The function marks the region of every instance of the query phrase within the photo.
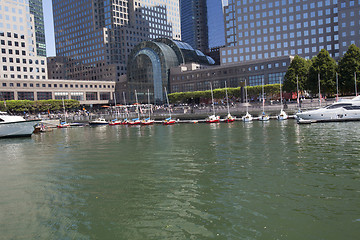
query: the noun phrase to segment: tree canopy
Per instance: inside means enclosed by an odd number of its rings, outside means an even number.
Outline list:
[[[288,69],[285,75],[285,78],[283,86],[284,91],[290,92],[298,90],[297,89],[297,79],[298,77],[299,90],[302,91],[306,89],[306,84],[308,76],[309,70],[310,64],[311,66],[311,61],[307,60],[296,55],[293,60],[292,60]]]
[[[339,67],[339,87],[341,92],[346,93],[351,93],[355,91],[355,86],[354,88],[355,82],[355,71],[358,79],[360,78],[360,48],[353,44],[351,44],[344,56],[340,59],[338,69]],[[359,82],[357,79],[357,83]]]
[[[312,63],[309,69],[309,76],[307,82],[307,88],[311,93],[315,94],[319,91],[319,87],[318,80],[320,76],[321,94],[328,95],[333,94],[336,90],[336,72],[337,68],[336,61],[330,56],[329,52],[324,49],[322,49],[317,56],[313,57],[311,60]]]

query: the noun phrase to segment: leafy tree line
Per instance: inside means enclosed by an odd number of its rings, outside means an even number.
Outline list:
[[[286,73],[283,87],[284,91],[291,92],[297,92],[297,80],[298,78],[299,90],[302,92],[306,91],[314,95],[318,94],[319,90],[319,77],[320,79],[320,89],[322,95],[330,96],[336,94],[336,78],[338,78],[338,83],[339,93],[345,95],[354,94],[355,90],[355,75],[360,79],[360,49],[356,46],[353,43],[337,64],[336,62],[324,48],[314,57],[310,60],[307,60],[298,56],[295,56],[290,65]]]
[[[180,103],[191,102],[196,99],[200,100],[211,99],[211,90],[204,91],[184,92],[178,92],[169,94],[168,96],[171,103]],[[280,88],[279,84],[269,84],[264,86],[264,91],[266,94],[266,96],[272,98],[279,95],[279,88]],[[258,97],[262,92],[262,85],[256,86],[247,86],[247,92],[249,97]],[[235,97],[236,98],[241,98],[242,96],[241,91],[242,87],[238,87],[236,88],[227,88],[229,98]],[[224,88],[214,89],[213,94],[215,99],[222,99],[226,97],[226,92]]]
[[[24,100],[6,100],[8,101],[4,101],[0,102],[0,110],[3,111],[8,111],[14,113],[21,113],[25,112],[34,113],[51,111],[52,112],[62,111],[63,109],[63,105],[62,100],[40,100],[36,101]],[[75,100],[64,100],[64,104],[66,109],[69,110],[75,110],[80,108],[80,104],[79,101]]]

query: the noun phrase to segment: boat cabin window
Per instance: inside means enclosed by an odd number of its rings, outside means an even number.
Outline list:
[[[347,109],[345,110],[360,110],[360,106],[347,106],[343,108]]]
[[[331,105],[327,107],[325,108],[327,109],[333,109],[345,107],[349,107],[353,105],[351,104],[333,104],[335,105]]]

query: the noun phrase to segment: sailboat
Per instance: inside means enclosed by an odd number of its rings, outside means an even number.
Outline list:
[[[281,109],[279,115],[277,115],[277,119],[280,120],[285,120],[289,117],[288,116],[284,110],[283,109],[283,104],[282,93],[281,78],[279,78],[280,84],[280,93]]]
[[[246,122],[250,122],[254,119],[253,118],[251,115],[250,113],[249,115],[248,108],[248,103],[247,94],[246,79],[245,82],[245,89],[246,105],[246,115],[242,117],[242,121]]]
[[[137,95],[136,89],[135,91],[136,105],[136,110],[138,117],[136,118],[131,119],[131,121],[128,121],[127,124],[130,125],[139,125],[141,123],[139,113],[139,105]]]
[[[211,95],[212,99],[212,103],[213,115],[208,116],[208,118],[206,120],[207,123],[218,123],[220,121],[220,117],[215,115],[215,109],[214,104],[213,91],[211,82],[210,81]]]
[[[66,113],[64,101],[64,98],[62,98],[63,109],[64,115],[64,121],[57,125],[57,128],[65,128],[70,127],[70,123],[69,125],[66,121]]]
[[[110,121],[109,124],[109,125],[113,126],[114,125],[119,125],[123,122],[121,120],[117,119],[118,113],[116,103],[116,97],[114,92],[113,97],[114,95],[114,100],[115,114],[116,118]]]
[[[228,114],[225,120],[225,121],[229,123],[230,122],[234,122],[235,120],[234,116],[233,118],[231,114],[230,115],[229,106],[229,102],[227,89],[226,80],[225,83],[225,89],[226,93],[227,107]]]
[[[128,121],[129,122],[127,118],[129,115],[128,109],[126,103],[127,105],[126,101],[125,92],[123,92],[124,105],[125,107],[124,112],[125,110],[124,117],[125,117],[121,123],[123,125],[127,125]]]
[[[168,125],[175,124],[176,122],[176,121],[172,119],[171,114],[171,110],[170,108],[168,96],[166,87],[164,87],[167,101],[168,109],[169,113],[169,117],[164,120],[163,123],[164,125]]]
[[[146,118],[143,120],[141,122],[142,125],[150,125],[154,123],[154,120],[151,120],[151,108],[152,108],[150,104],[150,97],[149,88],[148,90],[148,100],[149,110],[149,114],[148,118]]]
[[[262,111],[263,109],[262,114],[258,119],[261,121],[269,121],[270,118],[269,117],[266,113],[265,115],[265,104],[264,89],[264,78],[262,78]]]

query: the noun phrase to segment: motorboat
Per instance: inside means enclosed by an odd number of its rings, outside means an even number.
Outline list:
[[[288,119],[288,115],[286,113],[282,108],[280,112],[278,116],[277,114],[277,119],[280,120],[284,120]]]
[[[106,125],[110,124],[105,120],[106,119],[101,117],[99,118],[98,118],[94,120],[89,122],[89,124],[93,126],[102,125]]]
[[[247,112],[245,116],[242,117],[242,121],[245,122],[251,122],[253,119],[252,115]]]
[[[305,111],[297,113],[296,115],[298,119],[309,120],[314,122],[323,121],[341,121],[360,120],[360,95],[352,99],[342,99],[328,106],[321,108],[313,110]]]
[[[215,115],[211,115],[207,117],[206,120],[207,123],[219,123],[220,121],[220,117]]]
[[[10,137],[27,137],[31,136],[34,131],[34,127],[41,121],[40,119],[32,120],[25,120],[23,117],[10,115],[8,113],[4,112],[0,112],[0,136],[1,138]]]

